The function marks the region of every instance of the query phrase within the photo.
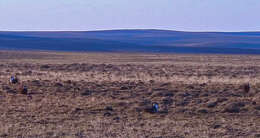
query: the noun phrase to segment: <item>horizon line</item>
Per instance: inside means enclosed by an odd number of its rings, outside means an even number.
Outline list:
[[[221,32],[226,33],[239,33],[248,32],[252,33],[256,32],[260,32],[260,30],[254,31],[250,30],[252,31],[187,31],[179,30],[163,29],[131,29],[124,28],[120,29],[104,29],[88,30],[0,30],[0,32],[94,32],[111,31],[121,31],[130,30],[128,31],[135,30],[144,30],[149,31],[147,30],[160,31],[165,31],[182,32],[201,33],[223,33]]]

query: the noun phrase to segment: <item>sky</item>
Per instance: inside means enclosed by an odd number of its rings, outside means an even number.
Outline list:
[[[256,31],[260,31],[260,0],[0,0],[0,30],[3,31],[32,31],[41,30],[45,31],[50,30],[74,30],[81,31],[100,30],[123,29],[160,29],[184,31]]]

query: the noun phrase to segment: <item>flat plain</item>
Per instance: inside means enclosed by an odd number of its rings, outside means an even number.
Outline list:
[[[173,138],[198,137],[202,138],[213,137],[221,137],[225,138],[236,137],[260,137],[260,56],[254,55],[214,55],[206,54],[202,55],[182,54],[114,53],[81,53],[34,51],[0,51],[0,137],[29,137],[33,138],[58,137],[112,137],[133,138],[138,137]],[[9,84],[9,79],[13,74],[19,78],[19,84]],[[159,111],[155,113],[149,111],[153,102],[157,102],[159,106]],[[19,94],[19,85],[24,85],[28,87],[28,94]],[[249,91],[247,87],[249,82]]]

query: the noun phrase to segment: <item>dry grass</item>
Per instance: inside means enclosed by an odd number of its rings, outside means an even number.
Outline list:
[[[112,53],[70,53],[1,51],[0,56],[0,112],[0,137],[125,137],[226,137],[260,137],[260,65],[260,56],[236,55],[179,55]],[[19,86],[8,84],[9,76],[16,74],[24,85],[28,86],[28,95],[18,94]],[[150,113],[148,109],[152,102],[158,102],[161,110],[157,113]],[[250,83],[250,92],[245,91],[246,83]]]

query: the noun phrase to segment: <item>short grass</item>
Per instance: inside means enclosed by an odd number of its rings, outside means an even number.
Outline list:
[[[248,55],[206,55],[156,54],[118,53],[65,53],[26,51],[19,52],[13,51],[0,51],[0,58],[0,137],[86,137],[158,137],[228,137],[260,137],[260,65],[260,56]],[[12,74],[20,78],[20,84],[10,85],[7,81]],[[152,113],[148,110],[154,102],[158,102],[160,107],[159,113]],[[21,84],[28,86],[28,95],[20,94],[17,90]],[[246,83],[250,83],[250,91],[246,92],[244,88]]]

